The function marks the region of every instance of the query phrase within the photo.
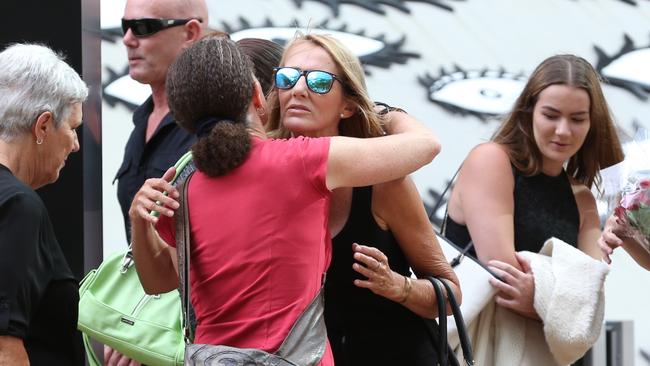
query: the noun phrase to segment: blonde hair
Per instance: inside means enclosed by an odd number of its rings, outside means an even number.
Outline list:
[[[324,49],[331,57],[340,73],[337,75],[343,84],[344,96],[356,106],[356,112],[351,116],[339,121],[338,131],[339,135],[363,138],[380,136],[384,134],[383,123],[383,117],[375,111],[374,104],[367,93],[364,72],[359,60],[352,52],[339,41],[330,35],[308,34],[297,33],[296,37],[286,46],[279,66],[284,65],[287,55],[292,48],[299,44],[310,43]],[[287,138],[291,136],[291,132],[282,125],[278,94],[278,89],[274,88],[269,95],[268,100],[270,111],[269,121],[267,128],[270,136],[277,138]]]

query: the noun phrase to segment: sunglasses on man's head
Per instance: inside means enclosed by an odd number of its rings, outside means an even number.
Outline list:
[[[139,37],[143,37],[152,35],[162,30],[172,27],[183,25],[194,19],[196,19],[200,22],[203,20],[196,18],[184,19],[174,19],[152,18],[128,19],[123,18],[121,22],[122,30],[125,35],[130,28],[134,36]]]
[[[334,80],[338,80],[344,86],[343,82],[334,74],[320,70],[302,70],[298,68],[290,67],[276,67],[274,70],[274,76],[275,86],[279,89],[283,89],[285,90],[293,88],[297,83],[300,77],[304,75],[308,89],[319,94],[326,94],[331,90]]]

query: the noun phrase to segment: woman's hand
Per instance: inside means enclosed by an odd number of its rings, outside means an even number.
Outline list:
[[[609,264],[611,264],[611,255],[616,248],[621,247],[641,266],[647,270],[650,270],[650,251],[647,246],[643,244],[644,238],[637,236],[632,237],[625,235],[625,222],[620,218],[615,215],[611,215],[607,220],[601,236],[598,240],[598,244],[603,255],[603,259]]]
[[[139,366],[142,365],[138,362],[129,358],[113,349],[111,347],[104,345],[104,365],[109,366]]]
[[[147,179],[141,188],[135,195],[129,210],[129,215],[132,220],[141,219],[155,224],[158,218],[150,214],[150,211],[157,211],[167,216],[172,217],[179,204],[175,199],[179,198],[179,192],[171,183],[176,171],[175,167],[170,167],[161,178],[153,178]],[[163,194],[167,191],[167,195]]]
[[[522,270],[520,270],[509,264],[498,260],[492,260],[488,263],[490,267],[503,281],[493,278],[490,279],[490,284],[499,291],[495,298],[497,304],[513,311],[523,316],[533,319],[540,319],[534,308],[534,296],[535,288],[534,277],[528,260],[518,253],[514,254]]]
[[[622,229],[620,219],[613,214],[606,220],[606,222],[602,234],[598,240],[598,244],[603,255],[603,259],[609,264],[611,264],[611,260],[610,255],[612,255],[614,250],[619,247],[623,245],[623,240],[615,233],[619,232],[620,233]]]
[[[354,284],[359,287],[368,289],[376,294],[398,302],[403,299],[404,277],[390,269],[387,257],[379,250],[375,248],[361,245],[354,243],[352,248],[354,259],[358,262],[353,264],[353,269],[368,279],[366,280],[355,280]]]

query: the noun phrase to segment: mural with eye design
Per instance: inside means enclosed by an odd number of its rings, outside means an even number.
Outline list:
[[[636,129],[650,127],[648,108],[650,94],[649,65],[650,0],[546,0],[542,1],[480,0],[240,0],[236,1],[206,0],[210,14],[208,24],[211,29],[228,31],[235,40],[246,37],[261,37],[285,45],[297,31],[334,34],[358,55],[366,73],[366,84],[372,99],[402,108],[426,124],[438,136],[443,148],[433,162],[412,175],[433,224],[438,226],[442,221],[449,193],[442,193],[471,148],[490,139],[499,124],[502,115],[508,112],[534,67],[550,55],[561,53],[572,53],[583,57],[597,67],[608,82],[602,85],[605,95],[623,136],[633,136]],[[120,22],[126,0],[101,0],[102,32],[103,109],[104,181],[103,185],[105,221],[104,228],[105,243],[120,243],[124,236],[120,212],[112,180],[121,162],[123,147],[133,126],[132,110],[150,95],[150,87],[135,82],[128,76],[128,65]],[[635,322],[635,344],[641,346],[650,344],[649,318],[636,312],[618,300],[629,296],[620,289],[640,278],[639,272],[620,273],[636,268],[632,263],[621,263],[621,258],[614,260],[619,264],[608,280],[608,296],[614,292],[606,307],[606,318],[633,318]],[[605,200],[598,203],[602,218],[609,212]],[[646,309],[650,304],[649,295],[643,299]],[[636,364],[645,364],[639,357]]]
[[[385,33],[373,36],[367,36],[365,30],[355,31],[348,30],[348,25],[344,24],[338,27],[329,26],[329,19],[317,24],[309,24],[301,25],[299,21],[295,20],[286,26],[276,26],[268,18],[264,25],[255,27],[243,18],[239,18],[239,25],[232,25],[226,22],[222,23],[222,29],[231,35],[231,39],[238,40],[244,38],[259,38],[268,39],[282,45],[288,43],[295,35],[297,30],[307,30],[311,33],[332,35],[353,51],[360,60],[367,75],[371,73],[369,66],[388,68],[393,64],[405,64],[408,60],[420,57],[419,53],[402,50],[407,36],[403,35],[392,41],[387,40]]]
[[[299,8],[305,1],[317,1],[328,5],[337,17],[339,14],[340,5],[346,4],[355,5],[379,14],[385,14],[385,10],[382,9],[381,5],[386,5],[406,13],[410,13],[410,9],[404,5],[408,2],[418,2],[428,4],[447,11],[454,11],[453,7],[448,3],[455,1],[465,1],[463,0],[293,0]]]
[[[622,87],[628,90],[641,100],[647,101],[650,93],[650,59],[650,45],[643,47],[636,47],[634,41],[627,35],[625,35],[622,48],[615,54],[610,56],[600,47],[594,46],[598,59],[596,66],[597,70],[607,79],[605,80],[613,85]]]
[[[393,64],[405,64],[410,59],[420,58],[418,53],[401,50],[407,38],[403,36],[395,41],[388,41],[386,36],[382,34],[372,37],[366,36],[363,30],[354,33],[347,30],[347,24],[336,28],[329,27],[328,19],[319,24],[311,25],[310,33],[331,34],[354,51],[361,61],[366,75],[371,75],[371,67],[388,68]],[[103,86],[103,90],[109,104],[121,103],[132,110],[145,101],[150,93],[149,87],[136,82],[129,77],[127,68],[121,73],[115,72],[112,68],[107,68],[108,79]],[[243,38],[261,38],[271,40],[279,44],[284,45],[294,37],[297,29],[305,29],[296,21],[292,22],[293,26],[275,26],[269,19],[261,26],[252,26],[245,18],[240,18],[237,27],[224,22],[220,28],[229,33],[231,38],[236,41]],[[121,28],[107,28],[102,31],[102,38],[109,42],[116,42],[118,34],[121,40]]]
[[[438,77],[433,77],[428,73],[418,78],[420,84],[426,88],[427,96],[430,101],[440,105],[448,111],[464,116],[470,114],[475,116],[484,121],[495,119],[509,111],[525,84],[527,78],[522,74],[515,74],[500,70],[463,70],[457,66],[453,72],[447,72],[442,68]]]
[[[121,104],[130,110],[134,110],[147,99],[151,92],[150,86],[136,82],[129,76],[128,67],[121,73],[114,71],[110,66],[105,69],[109,77],[102,85],[104,99],[111,107],[115,107],[117,104]]]

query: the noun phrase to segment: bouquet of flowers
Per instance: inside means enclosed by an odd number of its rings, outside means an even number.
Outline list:
[[[621,200],[614,212],[617,217],[623,222],[625,227],[624,236],[631,237],[635,239],[646,247],[650,249],[650,176],[632,176],[628,185],[626,185],[621,193]]]
[[[647,248],[650,248],[650,134],[645,130],[641,130],[636,135],[633,141],[624,145],[626,156],[624,161],[601,172],[604,182],[606,193],[608,184],[605,180],[609,180],[610,191],[613,181],[618,181],[618,189],[616,197],[619,198],[614,213],[623,224],[625,228],[621,235],[633,238]]]

